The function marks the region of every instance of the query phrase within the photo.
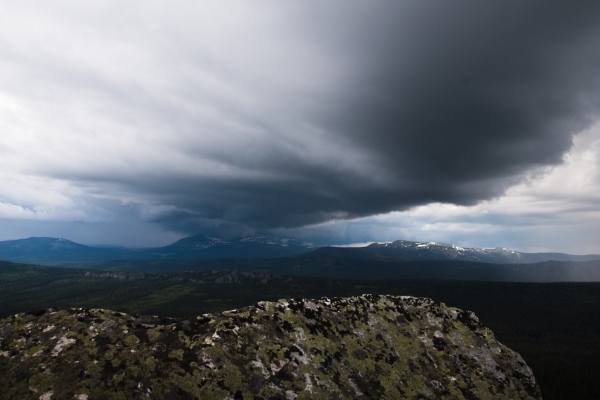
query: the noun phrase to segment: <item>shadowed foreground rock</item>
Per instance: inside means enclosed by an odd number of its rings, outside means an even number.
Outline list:
[[[144,398],[169,399],[316,399],[383,398],[388,399],[419,398],[423,399],[542,398],[531,370],[519,355],[496,341],[491,331],[482,326],[475,315],[428,299],[408,297],[364,295],[360,297],[311,300],[281,300],[277,302],[263,302],[251,307],[184,320],[156,317],[132,316],[107,310],[53,309],[33,314],[20,314],[0,321],[0,392],[4,399],[120,399]]]

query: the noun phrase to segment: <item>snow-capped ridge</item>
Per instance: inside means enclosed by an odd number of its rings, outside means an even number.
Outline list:
[[[558,253],[524,253],[502,247],[488,248],[474,248],[462,247],[455,244],[431,241],[427,242],[417,242],[402,240],[397,240],[390,243],[374,243],[364,248],[376,251],[384,251],[386,257],[393,257],[405,260],[449,260],[494,263],[533,263],[553,260],[560,261],[582,261],[596,259],[600,258],[598,255],[590,255],[580,256]]]

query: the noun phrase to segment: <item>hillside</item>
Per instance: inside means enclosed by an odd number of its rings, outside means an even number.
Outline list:
[[[600,388],[596,373],[600,366],[600,282],[582,283],[575,282],[553,283],[480,282],[460,280],[375,280],[337,279],[300,276],[285,276],[260,272],[249,272],[230,270],[213,270],[178,272],[161,274],[118,271],[97,271],[15,264],[0,262],[0,318],[24,312],[56,307],[106,308],[131,314],[156,315],[185,318],[247,306],[262,300],[275,301],[282,298],[307,298],[356,296],[363,293],[405,295],[434,298],[439,301],[476,312],[501,342],[522,354],[535,372],[546,400],[596,399]]]
[[[475,315],[424,298],[364,295],[359,297],[312,300],[301,299],[259,303],[252,307],[215,314],[207,314],[188,320],[134,316],[106,310],[73,309],[49,310],[33,314],[19,314],[0,321],[0,379],[3,398],[35,399],[42,398],[145,398],[170,399],[213,398],[252,399],[445,398],[469,399],[498,398],[540,399],[541,395],[533,374],[519,355],[496,341],[492,332],[481,324]]]
[[[600,282],[600,260],[579,262],[565,261],[549,261],[531,264],[503,264],[445,260],[432,260],[406,261],[394,259],[384,259],[355,256],[353,252],[338,251],[355,249],[322,248],[311,252],[290,257],[263,259],[217,259],[129,261],[115,261],[92,264],[72,264],[79,268],[102,271],[156,272],[208,271],[216,269],[227,269],[243,271],[300,276],[323,277],[338,279],[430,279],[519,282]]]

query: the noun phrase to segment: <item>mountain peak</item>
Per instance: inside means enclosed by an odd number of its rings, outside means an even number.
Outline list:
[[[62,248],[84,248],[89,246],[82,245],[66,239],[61,238],[43,237],[37,237],[33,236],[26,239],[20,239],[12,240],[0,243],[9,243],[13,248],[18,247],[41,250],[45,248],[55,249]]]
[[[152,253],[161,255],[166,258],[182,258],[186,259],[199,258],[269,258],[287,256],[299,254],[309,250],[313,247],[305,243],[292,239],[263,234],[233,239],[225,239],[216,237],[212,237],[204,234],[199,234],[181,239],[170,245],[161,248],[151,249]]]
[[[84,262],[95,262],[122,259],[147,259],[152,257],[135,251],[119,248],[98,248],[84,245],[63,238],[41,237],[29,237],[31,238],[6,241],[0,242],[0,259],[14,262],[37,263],[61,263]]]

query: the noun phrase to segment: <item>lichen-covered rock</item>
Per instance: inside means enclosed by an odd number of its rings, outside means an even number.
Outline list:
[[[69,309],[52,309],[34,314],[20,314],[0,321],[0,396],[5,399],[121,399],[144,398],[169,399],[404,399],[502,399],[540,399],[541,395],[532,372],[519,355],[496,341],[491,331],[483,326],[474,314],[449,307],[429,299],[409,297],[364,295],[359,297],[310,300],[301,299],[259,303],[252,307],[215,314],[207,314],[188,320],[132,316],[107,310]]]

